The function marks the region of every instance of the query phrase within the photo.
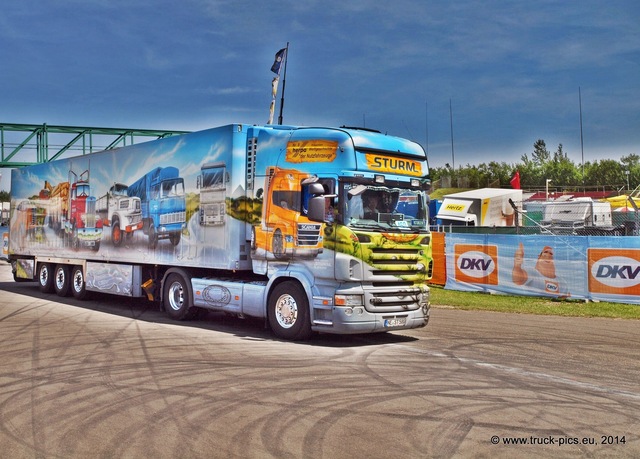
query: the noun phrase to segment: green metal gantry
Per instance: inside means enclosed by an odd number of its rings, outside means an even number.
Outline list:
[[[59,158],[66,153],[76,156],[83,155],[98,151],[116,148],[141,141],[145,141],[188,133],[190,131],[175,131],[161,130],[84,127],[5,123],[0,123],[0,167],[19,167],[47,162]]]

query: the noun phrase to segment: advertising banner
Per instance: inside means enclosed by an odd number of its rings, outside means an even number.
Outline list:
[[[446,234],[446,288],[465,291],[479,291],[520,295],[607,301],[640,304],[640,237],[596,237],[574,236],[461,234]]]

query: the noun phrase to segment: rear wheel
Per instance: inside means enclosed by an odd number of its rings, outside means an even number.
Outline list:
[[[38,278],[39,288],[41,292],[46,293],[52,293],[54,290],[54,265],[47,263],[42,263],[38,265]]]
[[[296,282],[286,281],[276,286],[270,294],[268,306],[268,317],[270,326],[276,336],[283,339],[292,340],[303,340],[308,339],[311,335],[311,330],[309,304],[306,293],[300,284]]]
[[[55,269],[54,287],[56,292],[58,296],[64,297],[69,295],[71,282],[70,281],[69,267],[66,265],[57,265]]]
[[[70,282],[71,282],[71,292],[73,296],[77,299],[82,300],[86,298],[88,292],[86,290],[86,285],[82,266],[75,266],[72,271]]]

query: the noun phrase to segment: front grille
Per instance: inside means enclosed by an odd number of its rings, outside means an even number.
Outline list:
[[[365,308],[371,312],[384,313],[408,311],[419,309],[426,300],[423,295],[427,295],[418,287],[410,287],[400,288],[396,287],[392,290],[382,289],[378,289],[371,291],[365,293]]]
[[[86,213],[89,214],[95,214],[96,210],[96,202],[95,198],[88,198],[86,201]]]
[[[96,224],[96,199],[91,197],[86,200],[85,227],[90,228],[95,228]]]
[[[181,223],[185,222],[185,211],[176,212],[160,215],[160,224],[165,225],[176,223]]]
[[[315,246],[318,244],[320,236],[321,226],[320,224],[304,224],[300,223],[302,224],[298,224],[297,243],[298,246]]]
[[[401,276],[406,280],[419,280],[418,276],[424,277],[425,270],[429,267],[424,266],[425,261],[423,257],[422,249],[418,248],[372,248],[371,263],[372,267],[371,272],[373,276]]]
[[[88,213],[85,216],[85,227],[88,228],[95,228],[96,224],[96,217],[95,213],[92,214]]]

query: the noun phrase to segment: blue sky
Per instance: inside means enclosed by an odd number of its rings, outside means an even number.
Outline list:
[[[363,126],[415,140],[427,148],[432,167],[452,163],[450,109],[452,103],[455,166],[495,161],[517,164],[524,153],[531,154],[535,140],[543,139],[552,153],[560,143],[573,162],[581,163],[579,87],[581,92],[585,162],[640,153],[640,3],[636,0],[529,1],[333,0],[278,1],[204,0],[61,0],[49,1],[23,0],[4,4],[0,18],[0,89],[0,121],[12,123],[195,130],[236,122],[262,124],[268,120],[274,53],[289,42],[283,123],[296,125]]]

